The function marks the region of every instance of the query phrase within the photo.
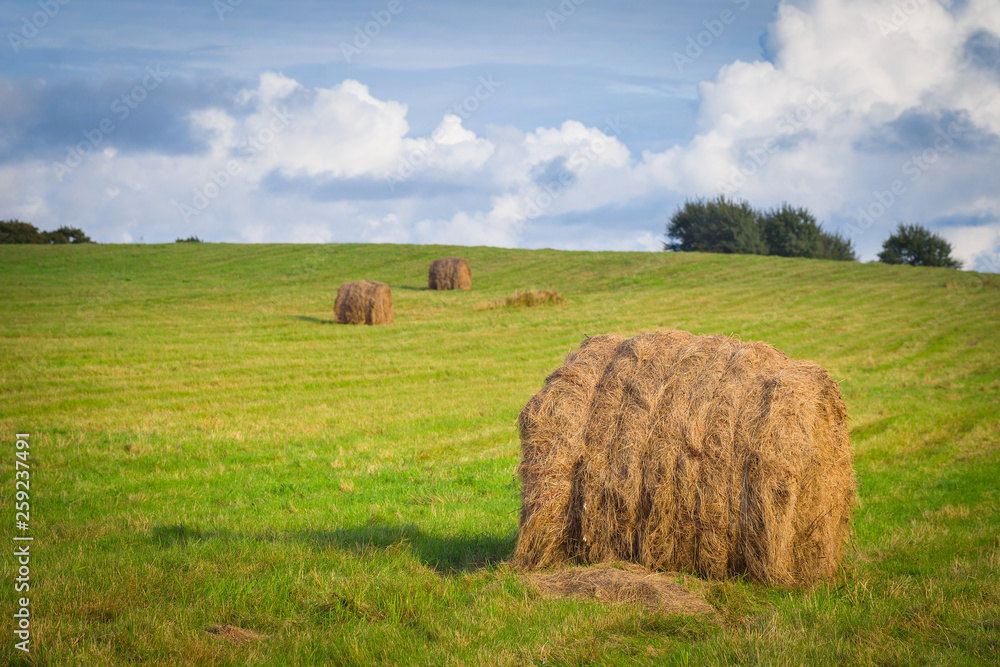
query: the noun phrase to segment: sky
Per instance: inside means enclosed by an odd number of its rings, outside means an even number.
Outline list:
[[[827,230],[850,237],[861,260],[871,261],[899,222],[922,224],[947,239],[967,269],[1000,272],[1000,3],[995,0],[669,0],[665,1],[549,0],[477,3],[436,0],[309,1],[189,0],[167,3],[114,0],[0,0],[0,219],[23,219],[43,229],[77,226],[102,243],[164,243],[191,236],[214,242],[392,242],[599,250],[660,250],[669,217],[686,201],[725,195],[764,210],[786,204],[809,209]]]

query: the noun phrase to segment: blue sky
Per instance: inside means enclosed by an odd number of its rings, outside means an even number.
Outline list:
[[[576,0],[482,4],[424,0],[356,2],[213,0],[155,3],[64,0],[0,3],[0,218],[20,218],[46,229],[78,225],[100,242],[168,242],[191,235],[224,242],[429,242],[530,247],[651,250],[658,248],[669,215],[687,199],[727,193],[762,208],[788,203],[811,209],[829,230],[849,235],[867,261],[899,221],[924,223],[948,239],[969,268],[1000,271],[1000,5],[994,0],[867,0],[659,2]]]

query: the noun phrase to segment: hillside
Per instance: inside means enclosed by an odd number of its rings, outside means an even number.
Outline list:
[[[169,245],[0,246],[0,382],[4,451],[0,482],[8,536],[14,535],[14,433],[31,433],[32,664],[121,664],[131,661],[180,664],[637,664],[995,664],[1000,639],[1000,277],[950,270],[749,256],[661,253],[602,253],[385,245],[234,245],[181,243]],[[512,550],[519,512],[517,412],[585,335],[676,329],[765,341],[795,358],[817,361],[839,382],[849,408],[861,503],[842,577],[813,591],[785,591],[737,581],[704,583],[705,596],[722,611],[722,624],[651,615],[635,608],[539,598],[502,564]],[[330,323],[337,285],[360,278],[391,284],[396,324],[384,327],[350,327]],[[424,290],[429,261],[456,253],[470,259],[473,290],[437,293]],[[565,305],[477,310],[473,306],[528,288],[558,290]],[[3,609],[15,609],[15,560],[2,555]],[[3,662],[25,659],[8,638],[0,649]]]

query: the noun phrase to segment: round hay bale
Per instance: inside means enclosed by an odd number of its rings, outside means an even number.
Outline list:
[[[530,569],[567,562],[633,561],[653,571],[683,570],[714,578],[745,574],[759,582],[805,586],[832,577],[838,569],[854,502],[855,483],[844,401],[838,387],[825,370],[810,362],[795,361],[762,342],[745,343],[722,336],[697,336],[681,331],[666,331],[625,338],[611,334],[587,338],[520,412],[522,508],[513,564]]]
[[[363,280],[354,282],[344,283],[340,285],[334,306],[336,322],[346,324],[393,324],[393,312],[391,292],[389,285],[381,282]]]
[[[433,261],[430,266],[428,276],[428,288],[434,290],[471,290],[472,276],[469,264],[464,258],[454,257],[448,257]]]

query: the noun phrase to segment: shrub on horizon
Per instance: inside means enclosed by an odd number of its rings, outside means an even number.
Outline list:
[[[80,228],[63,226],[53,231],[41,231],[32,224],[13,219],[5,221],[0,221],[0,244],[43,244],[94,243]]]
[[[951,244],[942,237],[917,224],[909,225],[899,223],[897,230],[884,241],[882,251],[877,255],[880,262],[890,264],[907,264],[913,266],[928,266],[961,269],[962,262],[953,258]]]
[[[786,203],[779,208],[768,211],[755,211],[747,201],[727,200],[723,195],[713,200],[688,200],[672,217],[667,228],[668,243],[663,244],[663,250],[772,255],[850,261],[856,261],[852,241],[838,234],[825,232],[814,216],[805,208],[794,208]]]

